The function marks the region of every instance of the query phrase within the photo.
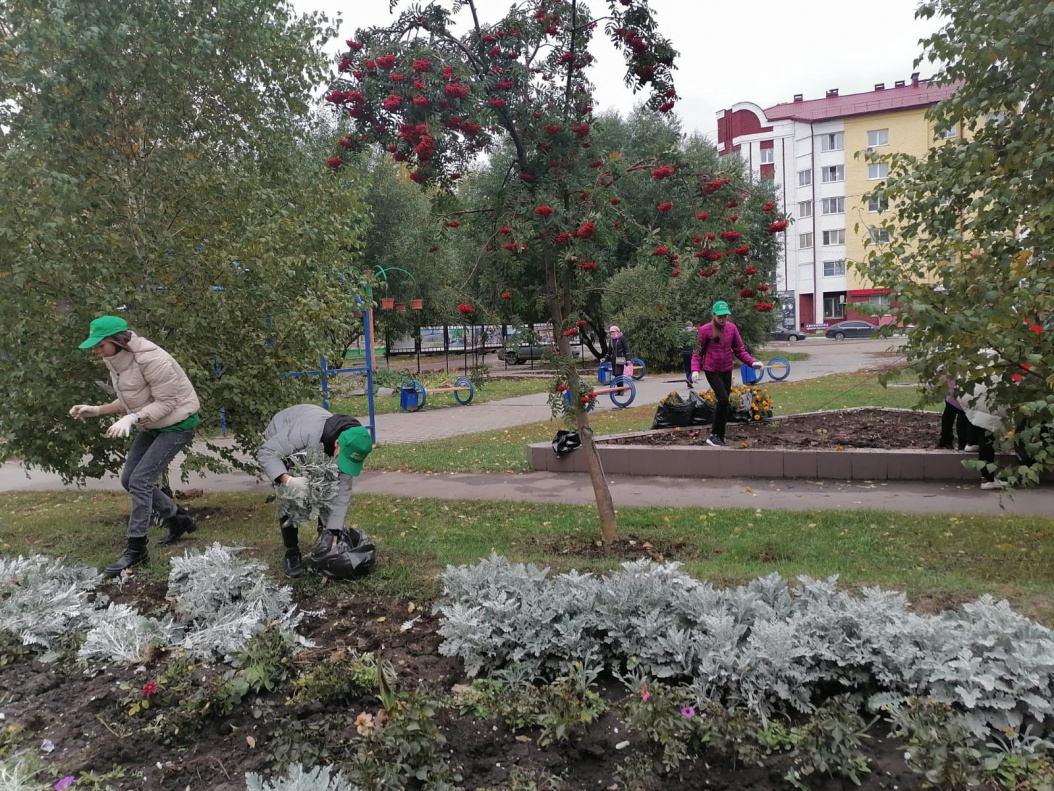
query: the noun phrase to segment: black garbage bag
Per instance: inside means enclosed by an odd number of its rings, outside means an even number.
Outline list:
[[[690,425],[712,425],[714,417],[714,406],[694,391],[689,393],[689,402],[692,408]]]
[[[671,393],[660,401],[653,420],[652,429],[679,427],[688,427],[692,421],[692,402],[686,402],[678,393]]]
[[[321,531],[310,552],[310,563],[313,570],[323,576],[339,580],[350,580],[363,577],[372,571],[375,565],[375,548],[364,531],[358,528],[346,529],[337,530],[325,529]]]
[[[552,447],[558,457],[561,457],[580,447],[581,443],[579,433],[565,430],[558,430],[552,441]]]

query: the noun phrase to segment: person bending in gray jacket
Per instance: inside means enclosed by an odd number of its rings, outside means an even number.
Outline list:
[[[351,502],[353,478],[361,473],[363,463],[373,447],[371,435],[356,419],[346,415],[334,414],[321,407],[309,404],[299,404],[280,411],[272,419],[264,432],[264,443],[257,453],[257,460],[265,475],[276,485],[282,484],[305,490],[309,487],[307,478],[290,475],[285,461],[292,455],[322,444],[326,455],[337,458],[339,474],[337,495],[320,513],[318,529],[342,529]],[[298,539],[298,526],[280,518],[279,524],[285,549],[284,570],[288,577],[300,577],[304,572]]]

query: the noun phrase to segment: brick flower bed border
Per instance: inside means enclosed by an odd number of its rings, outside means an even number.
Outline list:
[[[962,460],[976,459],[976,454],[938,450],[897,450],[869,449],[823,450],[714,448],[707,446],[664,446],[624,444],[612,445],[611,440],[650,436],[693,429],[659,429],[598,437],[597,446],[605,473],[615,475],[709,478],[798,478],[852,480],[912,480],[977,481],[980,472],[962,466]],[[528,444],[528,463],[534,471],[586,473],[585,455],[576,450],[559,459],[548,442]],[[1012,456],[997,456],[1000,466],[1015,463]],[[863,407],[814,413],[852,412],[875,407]],[[886,408],[882,411],[909,412],[913,410]],[[779,416],[771,420],[777,422],[794,416]]]

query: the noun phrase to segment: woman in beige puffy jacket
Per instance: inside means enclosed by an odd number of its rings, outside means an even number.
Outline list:
[[[199,401],[190,380],[174,358],[158,346],[128,330],[127,322],[120,317],[104,316],[91,322],[89,336],[78,348],[94,349],[108,368],[117,399],[106,405],[74,405],[68,414],[79,419],[104,415],[121,415],[105,432],[109,437],[128,437],[134,425],[137,430],[120,477],[122,485],[132,495],[126,547],[121,557],[102,572],[107,576],[117,576],[131,566],[148,560],[147,535],[152,513],[156,512],[165,520],[169,533],[158,542],[166,544],[197,528],[193,518],[177,505],[156,486],[157,479],[178,453],[192,441],[199,421]]]

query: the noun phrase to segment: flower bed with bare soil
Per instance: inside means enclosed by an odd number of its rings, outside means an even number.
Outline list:
[[[878,408],[864,408],[803,414],[749,422],[728,422],[725,438],[730,448],[752,448],[823,449],[862,448],[896,450],[917,449],[932,449],[937,445],[940,429],[940,416],[932,412]],[[671,446],[704,444],[710,427],[700,426],[603,440],[605,444]]]
[[[858,598],[839,591],[832,580],[788,583],[775,575],[723,592],[667,566],[639,560],[605,577],[570,573],[553,577],[542,569],[491,559],[443,572],[444,595],[436,607],[392,597],[355,595],[350,585],[296,603],[268,582],[240,593],[287,615],[258,620],[252,607],[200,630],[205,592],[227,608],[238,605],[221,586],[179,586],[181,570],[173,570],[168,589],[133,578],[101,587],[92,571],[37,559],[0,562],[0,713],[0,777],[32,773],[31,780],[4,788],[193,791],[338,791],[587,789],[653,790],[918,789],[969,773],[990,788],[1043,789],[1054,773],[1046,741],[1016,742],[1017,731],[1046,737],[1051,704],[1041,693],[1051,674],[1041,658],[1053,640],[1048,631],[987,598],[938,617],[914,613],[900,595],[869,588]],[[253,571],[217,545],[211,570],[250,583]],[[257,631],[235,646],[225,639],[253,622]],[[1010,734],[1006,749],[988,742],[993,731]],[[336,779],[319,783],[319,765]],[[210,567],[200,559],[193,570],[209,575]]]

